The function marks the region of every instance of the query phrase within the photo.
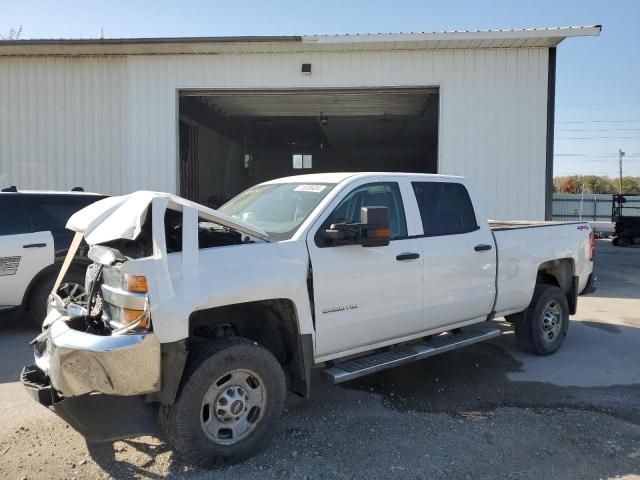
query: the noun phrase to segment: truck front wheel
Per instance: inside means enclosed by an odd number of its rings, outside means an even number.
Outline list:
[[[230,464],[241,461],[255,454],[272,431],[282,410],[286,392],[285,376],[276,358],[266,349],[247,339],[230,337],[217,340],[195,352],[190,352],[191,357],[186,366],[179,396],[173,405],[163,407],[161,411],[161,425],[168,441],[177,452],[189,462],[205,466]]]
[[[569,309],[566,295],[559,287],[548,284],[538,284],[535,288],[533,298],[527,310],[515,318],[515,334],[519,347],[524,350],[539,355],[550,355],[559,349],[565,339],[569,323]]]

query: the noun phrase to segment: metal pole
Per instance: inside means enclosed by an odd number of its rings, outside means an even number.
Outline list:
[[[622,189],[622,183],[623,179],[622,168],[622,159],[625,155],[625,151],[624,153],[620,148],[619,151],[619,193],[621,196],[623,192]]]

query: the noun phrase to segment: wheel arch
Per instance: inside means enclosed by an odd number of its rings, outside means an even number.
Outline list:
[[[289,389],[300,396],[306,397],[310,396],[310,373],[313,360],[313,343],[311,334],[301,334],[298,315],[295,304],[291,299],[277,298],[265,300],[253,301],[216,307],[195,311],[189,316],[189,334],[190,348],[197,348],[197,343],[227,336],[239,336],[255,341],[269,350],[276,358],[289,378]]]
[[[566,296],[569,305],[570,315],[575,314],[577,309],[578,285],[578,278],[575,274],[575,263],[573,258],[564,258],[546,261],[540,264],[537,272],[536,285],[541,284],[549,284],[557,286],[562,289]]]

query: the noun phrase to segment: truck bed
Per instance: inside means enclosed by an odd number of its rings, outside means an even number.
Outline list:
[[[577,221],[573,222],[557,221],[512,221],[492,220],[488,220],[489,225],[491,230],[495,231],[504,230],[508,230],[528,228],[533,228],[549,226],[568,225],[587,223],[587,221]]]
[[[490,220],[489,224],[496,242],[498,258],[498,284],[495,312],[512,313],[530,302],[539,265],[557,259],[571,259],[575,266],[574,275],[579,277],[579,292],[586,284],[590,270],[589,254],[590,250],[589,236],[590,228],[588,222],[518,221],[496,221]]]

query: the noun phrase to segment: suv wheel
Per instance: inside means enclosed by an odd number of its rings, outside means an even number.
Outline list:
[[[569,323],[569,309],[565,293],[557,286],[546,284],[538,284],[535,289],[531,303],[523,315],[517,317],[515,324],[515,333],[518,344],[522,350],[539,355],[550,355],[559,349],[565,339]]]
[[[247,339],[230,337],[216,340],[200,351],[192,352],[184,374],[178,398],[173,405],[162,407],[160,422],[168,441],[179,454],[190,462],[206,466],[235,463],[254,455],[272,432],[283,407],[286,389],[284,372],[275,357],[266,349]]]
[[[43,278],[34,286],[28,302],[28,307],[31,319],[35,326],[41,327],[44,320],[47,314],[47,301],[57,278],[58,272],[52,272]],[[67,299],[73,303],[81,303],[86,302],[86,293],[84,289],[84,274],[80,268],[71,266],[65,276],[64,281],[58,289],[58,293],[64,301]]]

